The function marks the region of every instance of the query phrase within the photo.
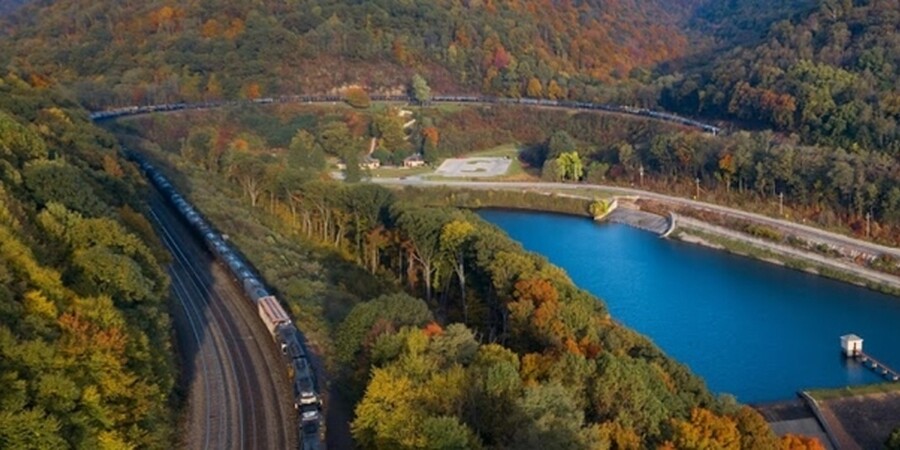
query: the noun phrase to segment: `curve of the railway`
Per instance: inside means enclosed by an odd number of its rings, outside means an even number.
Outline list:
[[[184,368],[183,375],[187,390],[187,407],[180,445],[184,448],[209,449],[250,449],[297,448],[297,421],[289,400],[292,396],[281,360],[267,332],[227,272],[213,261],[171,209],[160,199],[156,198],[151,201],[151,217],[163,242],[174,258],[169,270],[177,306],[175,314],[176,333]]]
[[[579,111],[595,111],[619,114],[672,123],[696,129],[716,136],[722,131],[720,127],[693,119],[662,111],[615,104],[528,98],[514,98],[468,95],[435,95],[427,103],[459,103],[483,105],[517,105],[531,107],[554,108]],[[294,103],[330,103],[344,101],[344,97],[336,95],[283,95],[285,96],[259,98],[251,100],[213,101],[190,103],[181,102],[160,104],[127,106],[91,112],[90,116],[91,120],[98,121],[157,112],[206,109],[255,104]],[[415,99],[409,96],[387,95],[371,95],[371,100],[375,101],[415,103]]]

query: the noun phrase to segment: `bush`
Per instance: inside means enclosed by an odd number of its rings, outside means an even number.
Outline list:
[[[886,448],[890,450],[900,450],[900,426],[892,432],[885,443]]]
[[[772,241],[777,242],[781,242],[784,238],[782,234],[779,231],[772,228],[760,225],[754,225],[752,224],[747,226],[746,231],[753,236]]]
[[[368,108],[371,104],[371,100],[369,96],[364,89],[357,87],[353,87],[348,89],[345,97],[345,101],[351,106],[355,108],[363,109]]]

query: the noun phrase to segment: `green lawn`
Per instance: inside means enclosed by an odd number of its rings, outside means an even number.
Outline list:
[[[506,156],[512,158],[517,158],[521,147],[518,143],[511,143],[484,150],[473,152],[465,155],[462,157],[502,157]]]
[[[454,113],[461,111],[467,108],[471,108],[473,106],[460,103],[446,103],[442,102],[440,103],[434,103],[426,107],[427,110],[432,110],[447,114]]]
[[[544,191],[562,195],[572,195],[595,199],[610,199],[616,196],[607,191],[587,188],[576,188],[574,189],[544,189]]]
[[[396,178],[408,176],[420,175],[432,173],[433,169],[427,166],[421,166],[423,167],[411,168],[389,167],[381,167],[371,171],[371,178]]]

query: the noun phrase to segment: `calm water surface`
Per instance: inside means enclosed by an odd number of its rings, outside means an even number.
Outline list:
[[[587,219],[540,213],[503,211],[481,211],[479,215],[503,229],[527,249],[541,254],[568,272],[576,284],[605,300],[614,318],[647,335],[664,350],[704,378],[713,392],[734,394],[742,402],[763,402],[793,398],[798,390],[819,387],[835,387],[876,382],[882,380],[860,365],[846,362],[840,353],[839,336],[852,332],[864,337],[864,350],[895,368],[900,368],[900,299],[824,278],[685,243],[669,241],[623,225],[595,223]]]

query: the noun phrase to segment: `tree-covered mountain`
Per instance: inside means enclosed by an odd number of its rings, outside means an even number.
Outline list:
[[[482,91],[497,94],[560,97],[597,95],[600,84],[625,79],[636,69],[648,69],[657,62],[681,56],[690,46],[681,26],[699,0],[556,1],[552,0],[438,0],[429,2],[304,0],[243,2],[233,1],[174,2],[165,0],[137,1],[64,0],[35,2],[6,21],[2,63],[73,85],[89,106],[229,97],[324,91],[345,84],[359,83],[375,88],[402,87],[414,71],[425,73],[439,91]]]
[[[2,17],[16,11],[23,5],[30,0],[5,0],[0,3],[0,17]]]
[[[719,48],[740,45],[751,45],[755,44],[766,35],[770,27],[775,23],[788,19],[802,17],[815,8],[819,0],[726,0],[722,1],[707,1],[696,9],[689,22],[688,27],[703,36],[714,39]]]
[[[899,5],[889,1],[789,0],[580,1],[522,0],[499,2],[483,0],[439,0],[431,2],[302,0],[246,2],[98,1],[35,1],[3,20],[0,63],[36,77],[55,79],[69,85],[88,107],[327,91],[355,84],[382,91],[403,90],[414,73],[423,73],[437,92],[481,92],[499,95],[614,101],[752,122],[800,134],[805,143],[898,150],[897,68],[900,64]]]
[[[852,151],[857,148],[887,151],[896,157],[900,151],[900,97],[898,93],[900,74],[900,4],[894,1],[874,1],[860,2],[829,0],[819,2],[811,12],[775,22],[761,42],[731,50],[699,70],[693,70],[663,92],[662,101],[666,107],[683,111],[755,122],[800,135],[806,143],[836,146]],[[766,11],[756,17],[768,17]],[[742,19],[732,18],[734,24]]]
[[[90,123],[81,107],[55,90],[33,86],[12,74],[0,79],[0,387],[0,448],[21,449],[104,448],[172,448],[174,425],[172,396],[175,378],[166,304],[168,281],[158,262],[162,252],[148,221],[142,216],[135,171],[117,155],[115,139]]]

